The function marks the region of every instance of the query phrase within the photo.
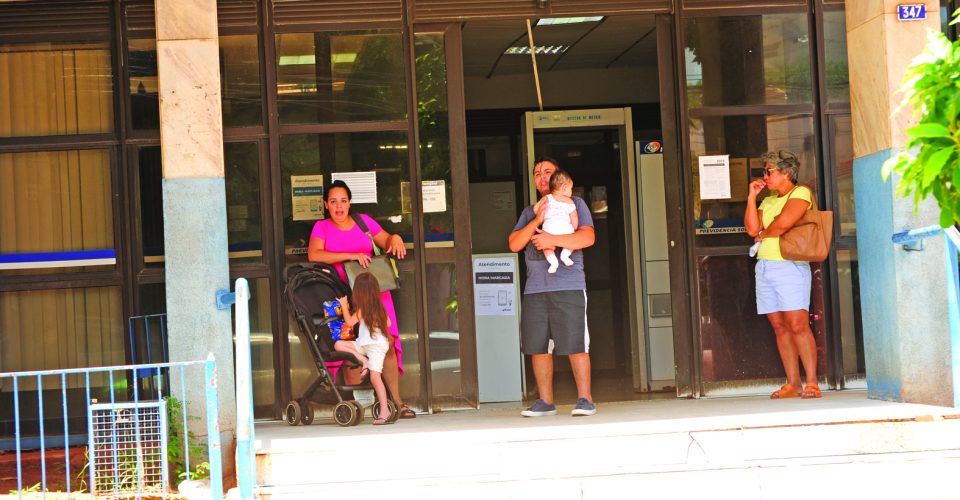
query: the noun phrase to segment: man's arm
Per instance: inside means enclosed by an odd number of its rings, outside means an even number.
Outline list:
[[[532,208],[533,212],[532,219],[523,226],[511,232],[508,238],[508,245],[511,251],[515,253],[522,251],[536,233],[543,220],[545,213],[543,209],[547,198],[541,198]],[[525,209],[518,224],[525,219],[526,208]]]
[[[538,233],[529,238],[529,239],[539,251],[545,248],[563,248],[571,250],[578,250],[592,246],[595,242],[595,232],[593,226],[582,225],[577,228],[574,233],[566,235],[553,235],[546,233]]]
[[[520,229],[511,232],[508,238],[508,245],[511,251],[515,253],[523,250],[526,245],[530,242],[532,237],[536,234],[537,229],[539,225],[538,221],[535,217],[525,226]]]

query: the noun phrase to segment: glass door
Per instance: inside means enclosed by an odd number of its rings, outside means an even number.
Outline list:
[[[467,172],[460,29],[457,24],[432,27],[418,27],[413,37],[413,51],[417,104],[417,124],[420,191],[419,211],[422,215],[424,266],[424,295],[426,342],[422,366],[429,360],[428,382],[431,409],[476,408],[479,400],[476,361],[476,349],[472,286],[471,241]]]
[[[802,12],[690,18],[683,21],[685,93],[680,100],[686,104],[687,190],[691,205],[694,290],[694,352],[699,362],[701,395],[766,394],[783,384],[784,372],[777,349],[776,337],[766,317],[756,314],[754,267],[757,261],[747,254],[753,239],[746,234],[743,222],[749,182],[762,176],[759,158],[765,151],[787,149],[799,155],[801,164],[799,182],[809,186],[817,193],[822,193],[815,104],[817,96],[812,61],[814,54],[810,44],[811,16]],[[810,322],[818,348],[818,376],[826,373],[826,330],[823,274],[818,263],[812,265],[814,278],[810,308]],[[719,155],[729,158],[729,195],[701,191],[700,158]]]

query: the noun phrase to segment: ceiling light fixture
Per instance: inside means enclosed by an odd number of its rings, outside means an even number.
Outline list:
[[[605,16],[584,16],[582,17],[547,18],[539,19],[535,25],[539,26],[560,25],[597,22],[602,21]]]
[[[538,55],[557,55],[565,52],[571,47],[563,45],[553,45],[549,46],[535,46],[535,53]],[[505,55],[530,55],[530,48],[527,46],[513,46],[508,48],[504,52]]]

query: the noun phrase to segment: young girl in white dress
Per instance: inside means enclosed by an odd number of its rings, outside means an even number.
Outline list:
[[[355,278],[352,298],[355,310],[351,312],[348,297],[339,297],[345,322],[357,331],[356,340],[349,341],[343,340],[335,341],[334,350],[353,353],[361,363],[361,377],[369,374],[380,408],[379,418],[373,420],[373,425],[382,425],[390,423],[390,412],[386,390],[382,376],[384,359],[389,347],[389,338],[385,333],[390,326],[390,322],[380,297],[379,283],[371,273],[362,273]]]

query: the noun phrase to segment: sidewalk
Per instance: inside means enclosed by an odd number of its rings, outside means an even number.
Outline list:
[[[773,400],[757,397],[605,403],[594,417],[569,417],[572,406],[561,406],[558,417],[519,418],[520,405],[429,415],[383,427],[371,426],[369,417],[357,427],[342,428],[320,415],[311,427],[290,427],[281,422],[257,423],[258,481],[267,497],[294,498],[382,488],[393,498],[621,498],[620,491],[635,491],[628,497],[679,498],[794,498],[816,494],[822,497],[923,498],[960,498],[960,489],[952,477],[960,470],[960,409],[868,400],[864,391],[826,392],[821,400]],[[383,468],[364,458],[384,452]]]

